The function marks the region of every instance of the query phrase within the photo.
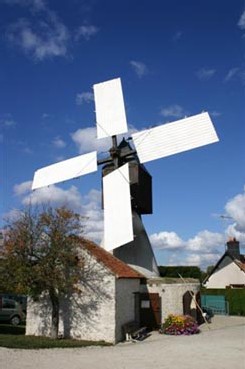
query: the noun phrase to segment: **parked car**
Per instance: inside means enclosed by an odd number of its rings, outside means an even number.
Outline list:
[[[0,299],[0,321],[5,322],[7,322],[13,325],[19,325],[24,319],[25,321],[25,315],[23,312],[20,304],[14,300],[2,297]]]

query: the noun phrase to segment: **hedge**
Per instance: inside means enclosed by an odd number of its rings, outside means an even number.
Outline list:
[[[239,289],[225,288],[227,289],[208,289],[202,288],[201,290],[201,294],[204,295],[221,295],[225,296],[226,301],[228,301],[229,305],[229,314],[232,315],[238,315],[245,316],[245,288]]]

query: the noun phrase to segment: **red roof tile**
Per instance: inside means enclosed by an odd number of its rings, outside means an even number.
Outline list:
[[[84,248],[95,257],[97,261],[102,263],[118,278],[136,278],[140,279],[145,278],[144,276],[132,268],[128,265],[112,255],[112,254],[108,252],[104,249],[91,241],[90,241],[83,238],[81,240],[81,246]]]

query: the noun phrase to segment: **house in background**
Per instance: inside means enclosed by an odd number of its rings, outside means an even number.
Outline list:
[[[240,247],[239,242],[234,237],[227,242],[227,247],[226,251],[214,267],[211,272],[206,278],[202,285],[208,289],[213,289],[218,288],[220,289],[229,287],[234,288],[245,288],[245,256],[240,253]]]

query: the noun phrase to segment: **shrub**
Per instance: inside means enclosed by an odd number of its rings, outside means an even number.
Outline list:
[[[194,318],[190,316],[186,315],[176,315],[170,314],[165,320],[165,321],[162,327],[162,333],[170,335],[189,335],[199,333],[198,325]]]

